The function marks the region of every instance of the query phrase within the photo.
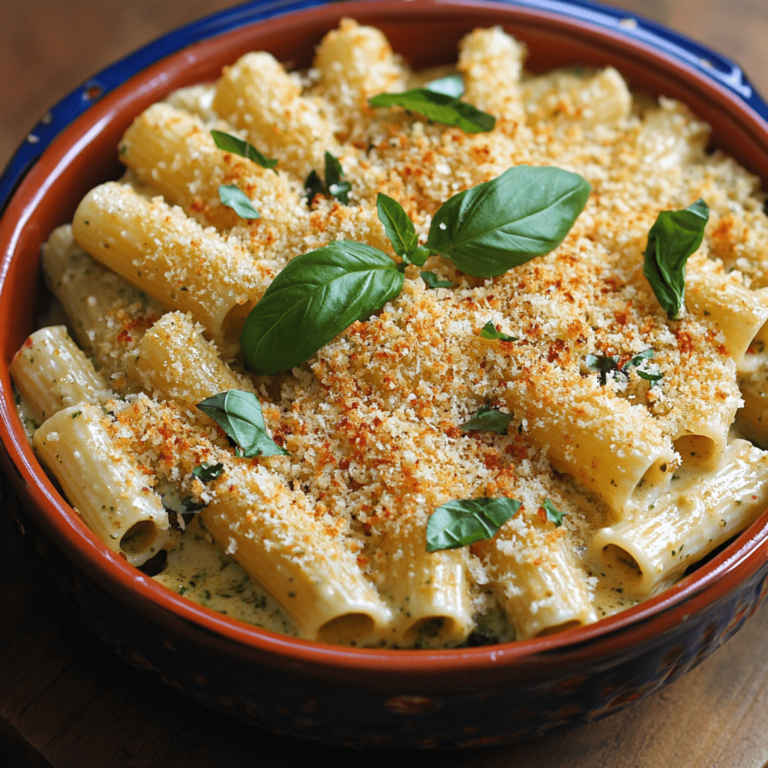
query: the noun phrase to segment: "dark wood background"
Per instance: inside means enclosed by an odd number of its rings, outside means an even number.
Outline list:
[[[663,691],[610,718],[582,728],[523,745],[452,754],[364,755],[265,735],[207,710],[127,666],[87,633],[50,590],[0,504],[0,766],[155,768],[245,767],[286,768],[311,760],[313,768],[345,768],[363,761],[373,768],[396,760],[402,768],[464,767],[491,768],[761,768],[768,766],[768,662],[765,651],[768,634],[768,605],[763,606],[743,630],[705,663]],[[46,108],[96,71],[170,29],[235,3],[217,0],[0,0],[0,168]],[[709,45],[739,62],[758,88],[768,95],[768,0],[624,0],[613,5],[656,19]]]

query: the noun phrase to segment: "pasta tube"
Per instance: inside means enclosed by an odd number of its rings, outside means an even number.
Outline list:
[[[202,520],[215,539],[230,552],[248,574],[266,588],[296,622],[306,636],[332,642],[366,642],[391,619],[391,614],[364,578],[352,555],[336,542],[331,541],[306,507],[301,494],[291,492],[263,468],[238,467],[227,476],[225,486],[219,485],[214,498],[201,514]],[[244,388],[242,383],[217,356],[215,351],[201,336],[189,318],[177,313],[168,313],[141,341],[137,371],[148,389],[161,391],[163,395],[190,404],[227,389]]]
[[[294,173],[304,180],[311,170],[323,168],[325,150],[338,155],[337,145],[332,126],[312,99],[303,97],[300,86],[271,54],[263,52],[245,54],[232,66],[227,68],[218,82],[213,106],[216,112],[237,128],[247,132],[250,140],[261,151],[280,158],[280,168]]]
[[[266,588],[295,622],[305,637],[331,643],[364,644],[380,636],[392,620],[391,612],[363,576],[353,554],[316,519],[300,494],[288,490],[281,482],[262,467],[248,469],[240,466],[226,476],[226,482],[217,488],[215,499],[201,512],[202,520],[215,539],[233,556],[247,573]]]
[[[63,325],[39,329],[31,335],[14,357],[10,369],[15,385],[33,409],[39,423],[61,410],[70,406],[81,404],[102,404],[112,396],[105,381],[95,370],[92,363],[70,338]]]
[[[625,81],[614,68],[608,67],[593,75],[587,76],[578,74],[570,70],[559,70],[526,80],[521,89],[527,118],[530,125],[546,121],[579,126],[588,129],[603,125],[613,125],[629,117],[632,105],[632,98]]]
[[[367,99],[381,93],[404,90],[406,72],[394,54],[384,34],[374,27],[359,25],[351,19],[343,19],[338,29],[329,32],[318,46],[313,65],[320,74],[320,79],[316,92],[334,104],[339,110],[348,131],[352,130],[361,110],[368,110]]]
[[[519,84],[525,47],[505,33],[499,26],[488,29],[477,29],[464,37],[460,44],[459,71],[464,74],[465,86],[465,100],[479,109],[514,122],[523,123],[525,119]]]
[[[634,518],[600,530],[592,540],[591,555],[602,569],[608,568],[624,583],[625,594],[642,599],[669,585],[692,563],[697,561],[749,525],[768,506],[768,453],[753,447],[747,441],[738,439],[730,443],[719,468],[702,476],[687,475],[674,482],[669,490],[652,509]]]
[[[152,393],[159,392],[164,398],[183,403],[189,407],[218,393],[233,389],[252,389],[247,380],[236,376],[225,362],[221,360],[214,345],[206,341],[190,316],[177,312],[169,312],[145,334],[139,346],[135,374],[147,392]]]
[[[744,402],[744,407],[737,412],[736,421],[736,426],[747,437],[763,447],[768,446],[768,366],[763,362],[756,369],[743,377],[740,383],[740,388]]]
[[[384,537],[381,546],[387,564],[382,591],[387,594],[394,612],[393,639],[397,645],[408,647],[421,642],[440,647],[458,644],[466,640],[473,626],[466,573],[468,553],[463,549],[427,553],[424,529],[403,522],[398,530],[388,532]]]
[[[501,605],[516,626],[516,639],[526,639],[592,623],[598,619],[590,599],[584,572],[577,565],[566,538],[550,524],[541,524],[529,516],[518,525],[505,525],[495,539],[478,548],[487,558],[490,566],[491,582]]]
[[[708,318],[724,336],[724,345],[734,360],[739,371],[752,366],[760,355],[746,353],[755,342],[760,342],[761,350],[768,340],[768,330],[764,327],[768,319],[768,289],[753,291],[740,284],[733,275],[700,270],[692,273],[686,284],[686,306],[688,311]]]
[[[126,454],[116,449],[109,432],[102,422],[105,417],[101,407],[93,405],[76,405],[59,411],[43,423],[35,432],[33,442],[37,454],[56,477],[68,498],[89,528],[114,552],[121,554],[133,565],[141,565],[164,546],[169,528],[168,516],[158,495],[148,487],[139,466]]]
[[[151,185],[172,205],[179,205],[190,215],[202,223],[225,229],[247,224],[253,231],[249,237],[257,246],[275,241],[280,234],[274,222],[280,222],[280,230],[289,226],[289,220],[297,219],[296,209],[301,210],[299,197],[289,186],[287,178],[238,155],[222,151],[215,144],[210,132],[200,119],[164,103],[158,103],[145,110],[127,130],[121,143],[120,159],[141,181]],[[219,185],[236,185],[254,204],[261,217],[247,222],[220,201]]]
[[[206,329],[225,357],[233,355],[239,348],[239,333],[248,314],[274,275],[274,269],[251,260],[244,251],[160,200],[147,201],[128,186],[111,182],[95,188],[80,202],[73,221],[73,233],[79,244],[99,261],[168,306],[192,314]]]
[[[136,345],[145,331],[164,311],[163,306],[94,260],[80,248],[74,240],[70,225],[63,225],[54,231],[42,250],[42,265],[48,284],[62,305],[77,343],[91,357],[96,368],[109,382],[111,388],[122,395],[130,390],[130,385],[126,372],[131,368]]]
[[[526,415],[525,435],[536,447],[547,448],[551,462],[558,470],[570,473],[602,499],[619,519],[628,515],[632,510],[649,506],[668,486],[677,463],[673,446],[646,410],[617,397],[611,397],[594,381],[577,376],[568,378],[564,375],[546,380],[542,377],[517,379],[508,385],[505,396],[510,411]]]

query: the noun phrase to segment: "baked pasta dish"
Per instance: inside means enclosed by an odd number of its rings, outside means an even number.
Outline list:
[[[126,175],[95,188],[81,201],[71,224],[55,230],[42,251],[44,274],[58,302],[42,328],[31,335],[11,364],[20,408],[37,455],[87,526],[111,549],[174,591],[237,619],[309,640],[369,647],[436,648],[521,640],[592,623],[663,590],[757,518],[768,502],[767,430],[768,221],[758,178],[708,144],[709,128],[679,102],[632,93],[618,71],[575,68],[534,75],[524,69],[525,47],[500,28],[478,29],[462,38],[456,64],[415,73],[396,55],[381,32],[346,19],[319,43],[311,70],[290,72],[267,52],[249,53],[225,69],[217,83],[181,89],[136,117],[117,148]]]

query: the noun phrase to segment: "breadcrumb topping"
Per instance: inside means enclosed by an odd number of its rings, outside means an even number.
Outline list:
[[[217,85],[179,93],[139,116],[121,144],[121,158],[131,172],[122,183],[97,189],[112,234],[83,245],[101,261],[104,242],[118,249],[127,216],[151,241],[129,234],[142,254],[133,271],[170,287],[164,305],[189,311],[219,348],[235,349],[244,315],[225,328],[221,306],[255,305],[279,270],[299,255],[342,238],[367,243],[398,260],[376,215],[376,196],[382,192],[402,203],[423,243],[436,210],[450,197],[518,165],[555,166],[581,174],[593,188],[586,207],[559,248],[492,279],[473,278],[435,255],[423,266],[453,286],[429,290],[416,267],[406,267],[404,291],[366,321],[354,323],[298,368],[275,376],[250,376],[226,350],[233,368],[260,397],[267,431],[288,456],[239,458],[220,427],[185,400],[147,389],[133,372],[141,335],[166,309],[142,294],[119,292],[103,319],[77,336],[121,398],[110,402],[105,420],[118,447],[136,457],[151,487],[168,483],[201,505],[233,499],[250,514],[280,517],[280,533],[264,545],[281,548],[299,569],[321,558],[338,558],[362,575],[386,604],[399,541],[425,529],[431,513],[448,500],[488,497],[517,498],[523,505],[494,538],[472,546],[463,568],[476,633],[517,598],[528,600],[527,615],[543,617],[559,596],[528,596],[508,569],[569,569],[593,619],[631,605],[586,554],[594,534],[633,510],[609,486],[636,493],[636,481],[627,479],[638,461],[670,476],[686,459],[676,442],[682,435],[727,433],[742,402],[734,359],[715,317],[689,310],[679,321],[669,321],[642,272],[648,232],[660,211],[685,208],[701,196],[712,211],[702,247],[687,263],[688,290],[696,290],[698,275],[712,273],[727,284],[754,289],[768,284],[768,223],[757,179],[721,152],[706,152],[709,128],[682,104],[663,98],[656,104],[635,103],[617,71],[568,70],[534,78],[523,72],[524,47],[498,29],[474,31],[462,42],[458,62],[469,102],[497,117],[494,131],[470,135],[398,109],[371,109],[366,99],[379,92],[403,90],[419,82],[379,32],[347,20],[321,43],[311,72],[289,73],[267,53],[251,53],[227,69]],[[321,169],[325,150],[337,157],[351,186],[348,206],[324,194],[308,205],[302,191],[307,172]],[[604,381],[584,363],[588,355],[614,356],[623,363],[649,349],[658,381],[643,379],[634,368]],[[215,147],[209,132],[213,127],[243,138],[279,161],[275,173]],[[261,218],[245,221],[219,202],[218,185],[235,183],[253,202]],[[460,429],[484,405],[510,415],[507,434]],[[204,484],[192,471],[202,463],[224,465],[219,477]],[[511,611],[507,637],[537,633]],[[489,322],[516,341],[485,340],[479,332]],[[230,540],[218,543],[236,559],[241,551],[235,522]],[[169,374],[183,383],[185,359],[168,360]],[[564,514],[561,527],[545,516],[545,500]],[[208,328],[195,307],[218,319]],[[149,288],[126,269],[123,278]],[[393,644],[430,644],[428,637]],[[99,272],[99,285],[116,278]],[[75,264],[60,279],[70,281]]]

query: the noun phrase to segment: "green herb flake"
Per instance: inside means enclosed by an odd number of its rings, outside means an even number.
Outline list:
[[[278,274],[245,322],[241,336],[241,348],[247,369],[260,374],[273,374],[299,365],[355,321],[364,320],[401,292],[404,281],[403,275],[389,256],[370,246],[352,241],[335,241],[324,247],[296,257]]]
[[[271,169],[276,173],[275,166],[279,163],[277,159],[268,158],[252,145],[236,136],[217,130],[211,130],[210,132],[216,146],[220,149],[248,159],[254,162],[258,165],[266,169]]]
[[[557,528],[563,525],[563,518],[568,512],[561,512],[556,508],[551,500],[547,498],[541,505],[545,512],[547,520],[554,523]]]
[[[216,479],[224,472],[224,465],[221,463],[211,465],[205,462],[203,462],[192,470],[192,475],[197,478],[206,483]]]
[[[82,411],[77,411],[71,414],[71,418],[74,419],[82,415]]]
[[[630,367],[637,367],[643,365],[645,362],[654,358],[654,354],[653,350],[649,348],[641,352],[634,356],[624,364],[623,369],[625,370]]]
[[[257,397],[253,393],[237,390],[228,390],[198,403],[196,407],[212,418],[236,444],[244,457],[280,455],[288,455],[288,452],[276,444],[269,435],[265,427],[261,405]]]
[[[307,203],[310,207],[314,199],[319,193],[332,197],[345,205],[349,205],[349,194],[352,185],[344,179],[344,173],[339,160],[326,150],[325,157],[324,181],[315,170],[311,171],[304,183],[304,195],[307,199]]]
[[[326,194],[325,186],[319,174],[314,170],[312,170],[307,177],[304,183],[304,195],[307,199],[307,203],[310,207],[314,199],[318,194]]]
[[[487,431],[494,432],[498,434],[507,434],[508,426],[512,418],[512,415],[487,406],[481,406],[475,414],[466,422],[460,425],[459,429],[463,431]]]
[[[653,349],[647,349],[631,358],[622,365],[618,362],[621,358],[617,355],[600,355],[590,354],[585,357],[585,364],[588,370],[599,373],[601,385],[606,385],[609,374],[614,376],[620,373],[629,378],[631,368],[637,368],[636,373],[641,379],[649,381],[653,386],[662,380],[664,374],[642,370],[639,366],[643,366],[654,357]]]
[[[661,305],[667,313],[670,319],[677,319],[684,305],[685,279],[685,266],[689,257],[700,248],[709,215],[709,209],[704,200],[700,199],[684,210],[661,212],[649,232],[643,271]]]
[[[660,373],[653,373],[641,370],[637,370],[637,374],[641,379],[649,381],[652,385],[660,382],[663,378],[663,374],[659,372]]]
[[[578,174],[553,167],[518,166],[509,169],[496,178],[454,195],[438,209],[431,223],[427,243],[430,253],[439,253],[454,262],[461,271],[477,277],[497,276],[538,256],[549,253],[560,245],[586,204],[591,186]]]
[[[496,120],[492,115],[485,113],[468,103],[461,101],[454,95],[429,88],[419,88],[399,93],[383,93],[369,99],[369,105],[373,107],[402,107],[410,112],[417,112],[433,122],[457,127],[466,133],[488,132],[494,129]],[[434,81],[431,88],[435,88],[440,81]]]
[[[220,185],[218,190],[221,203],[235,211],[241,218],[250,220],[255,219],[259,219],[260,215],[249,198],[235,185]]]
[[[600,384],[604,386],[607,382],[608,375],[619,371],[619,355],[600,355],[588,354],[585,359],[585,363],[588,370],[599,373]]]
[[[493,340],[499,340],[507,342],[517,341],[519,337],[514,337],[499,331],[497,329],[495,325],[492,321],[488,321],[480,332],[480,337]]]
[[[420,276],[425,283],[428,289],[447,288],[454,286],[451,280],[441,280],[434,272],[428,271],[421,271]]]
[[[498,498],[480,498],[449,501],[436,509],[429,519],[427,527],[427,551],[431,552],[468,546],[476,542],[492,538],[503,524],[513,517],[523,505],[520,501],[505,497]]]
[[[349,205],[349,193],[351,190],[351,184],[344,179],[344,172],[338,159],[326,151],[325,154],[325,184],[329,195],[345,205]]]

